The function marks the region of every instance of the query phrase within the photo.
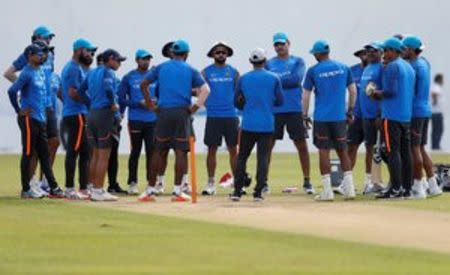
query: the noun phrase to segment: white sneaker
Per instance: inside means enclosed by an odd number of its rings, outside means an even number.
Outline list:
[[[335,194],[344,195],[343,183],[342,185],[342,183],[338,186],[334,186],[333,185],[332,190]]]
[[[329,189],[324,189],[320,194],[315,197],[315,200],[318,201],[333,201],[334,199],[334,195],[333,190]]]
[[[119,197],[112,195],[103,189],[93,189],[90,199],[93,201],[117,201]]]
[[[429,186],[428,191],[429,196],[433,196],[432,197],[441,195],[443,192],[442,190],[437,183],[436,178],[435,176],[427,180]]]
[[[129,195],[139,195],[139,191],[138,188],[137,183],[133,182],[129,185],[129,187],[128,191],[127,191]]]
[[[182,182],[181,188],[181,192],[189,195],[190,193],[191,195],[192,191],[190,184],[188,182],[184,182],[183,184]]]
[[[422,180],[414,180],[414,183],[411,189],[412,193],[412,197],[415,199],[426,199],[427,195],[425,190],[424,187]]]
[[[157,182],[155,186],[156,192],[157,195],[162,194],[163,194],[165,190],[164,183],[165,182],[160,181],[162,182]]]
[[[33,192],[34,193],[39,195],[43,197],[46,196],[48,196],[48,193],[41,189],[41,182],[37,181],[36,179],[32,178],[30,181],[30,188]]]
[[[363,195],[367,195],[371,193],[373,193],[374,187],[374,186],[370,181],[369,183],[365,183],[363,191]]]
[[[344,196],[345,199],[354,199],[356,196],[355,187],[353,183],[351,182],[347,182],[343,184]]]
[[[216,192],[214,183],[208,183],[205,187],[203,191],[202,190],[202,195],[209,196],[215,195]]]
[[[66,188],[65,192],[64,193],[65,198],[69,199],[70,200],[81,200],[83,199],[77,191],[73,188]]]

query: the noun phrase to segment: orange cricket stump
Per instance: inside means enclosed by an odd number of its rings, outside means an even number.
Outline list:
[[[190,155],[190,165],[192,192],[192,203],[196,203],[197,201],[197,196],[196,167],[195,148],[195,139],[194,137],[190,137],[189,139]]]

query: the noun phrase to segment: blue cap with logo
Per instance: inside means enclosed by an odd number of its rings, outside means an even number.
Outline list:
[[[182,39],[178,39],[180,40],[176,40],[172,46],[172,52],[176,54],[181,54],[190,52],[190,47],[187,41]]]
[[[273,35],[273,44],[279,43],[283,43],[283,44],[288,42],[289,39],[288,38],[287,34],[283,32],[278,32]]]
[[[319,40],[314,43],[312,48],[310,51],[311,54],[318,54],[329,53],[330,51],[329,43],[324,40]]]
[[[75,40],[73,44],[73,50],[75,51],[83,48],[89,50],[93,50],[93,51],[97,50],[97,47],[88,40],[83,38],[81,38],[76,40]]]
[[[40,26],[39,26],[33,31],[33,35],[37,37],[41,37],[45,38],[45,39],[54,37],[55,35],[49,28],[43,25]]]
[[[408,36],[404,38],[402,42],[405,47],[409,48],[422,50],[425,48],[420,38],[416,36]]]
[[[403,51],[404,47],[404,46],[401,40],[393,37],[394,38],[390,38],[384,41],[383,46],[384,49],[391,49],[395,50],[399,52]]]
[[[153,58],[153,55],[151,53],[144,49],[138,49],[135,54],[135,58],[137,59],[144,58],[148,57]]]

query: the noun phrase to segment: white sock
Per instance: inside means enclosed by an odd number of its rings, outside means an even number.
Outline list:
[[[215,180],[215,178],[213,177],[209,177],[208,182],[210,184],[214,184]]]
[[[182,177],[182,182],[181,180],[182,184],[183,184],[188,182],[187,178],[188,180],[188,174],[184,174]]]
[[[371,180],[372,176],[371,174],[367,174],[366,172],[365,177],[365,184],[372,184],[372,178]]]
[[[180,193],[181,195],[181,186],[177,185],[175,185],[173,190],[175,194],[179,195]]]
[[[102,193],[104,191],[103,188],[92,188],[92,192],[98,193]]]
[[[322,183],[324,190],[324,191],[331,192],[331,179],[330,174],[324,174],[326,175],[322,175]]]
[[[146,193],[148,194],[152,194],[153,192],[153,194],[157,193],[157,191],[155,187],[153,186],[147,186]]]
[[[164,175],[158,175],[157,178],[157,183],[164,183]]]
[[[413,181],[413,185],[417,188],[421,187],[422,185],[421,184],[422,180],[414,179]]]
[[[353,185],[353,182],[352,171],[347,171],[343,173],[343,182],[344,184],[348,184]]]
[[[435,176],[434,176],[430,178],[429,177],[427,181],[430,189],[434,189],[438,188],[438,186],[437,181]]]

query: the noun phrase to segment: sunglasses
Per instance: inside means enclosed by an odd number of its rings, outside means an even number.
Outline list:
[[[286,45],[286,43],[278,42],[274,44],[275,47],[284,46]]]
[[[220,54],[225,55],[229,54],[225,51],[217,51],[213,54],[218,55],[222,55]]]

